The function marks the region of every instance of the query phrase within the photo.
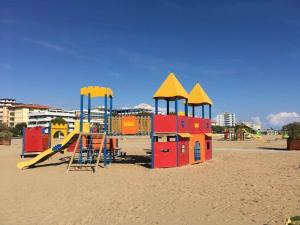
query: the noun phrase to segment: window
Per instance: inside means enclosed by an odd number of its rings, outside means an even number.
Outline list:
[[[184,153],[185,151],[185,144],[182,144],[181,147],[181,152]]]
[[[207,142],[207,150],[211,149],[210,148],[210,142]]]

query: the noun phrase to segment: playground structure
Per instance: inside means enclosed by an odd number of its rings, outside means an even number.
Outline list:
[[[24,158],[26,154],[27,155],[35,155],[40,153],[44,151],[49,148],[54,146],[54,137],[58,132],[62,134],[65,138],[68,134],[68,125],[66,124],[55,124],[51,123],[50,125],[49,134],[45,134],[45,128],[40,126],[29,128],[23,128],[22,146],[22,150],[21,157]]]
[[[73,153],[68,166],[68,172],[73,167],[79,168],[82,167],[90,167],[95,170],[97,170],[101,155],[103,152],[103,160],[104,166],[111,162],[118,149],[117,142],[114,137],[109,137],[106,135],[111,133],[111,129],[108,131],[108,99],[110,103],[109,109],[111,118],[112,116],[112,103],[113,93],[111,89],[97,86],[91,86],[87,87],[81,88],[80,93],[80,120],[76,121],[74,130],[70,133],[58,144],[41,152],[41,153],[34,158],[30,160],[18,163],[16,168],[22,169],[30,167],[48,158],[57,153],[67,149]],[[104,97],[104,103],[105,107],[104,112],[104,130],[100,133],[93,133],[91,123],[91,98]],[[84,118],[83,107],[85,95],[88,99],[88,109],[87,118]],[[58,125],[53,128],[60,131],[65,128]],[[107,157],[107,152],[110,156],[108,161]],[[40,140],[41,134],[36,139]],[[38,130],[43,130],[42,128],[38,128]],[[54,135],[55,132],[50,132]],[[25,137],[24,140],[29,139]],[[110,128],[112,127],[110,123]]]
[[[151,116],[127,115],[123,116],[112,116],[112,123],[110,123],[110,117],[109,120],[109,130],[110,128],[110,124],[112,124],[112,135],[150,135],[151,129]]]
[[[169,75],[156,92],[153,97],[155,100],[155,113],[152,120],[152,132],[151,136],[152,148],[152,168],[156,168],[177,167],[206,161],[212,159],[212,147],[211,108],[212,102],[198,82],[189,94],[188,94],[172,72]],[[166,100],[167,115],[158,115],[158,100]],[[180,100],[184,100],[184,115],[179,115],[178,104]],[[195,117],[195,110],[197,106],[201,106],[202,110],[202,118]],[[175,114],[170,114],[170,103],[171,101],[175,102]],[[205,105],[209,105],[209,118],[205,118]],[[192,106],[192,116],[188,115],[189,106]]]
[[[90,168],[95,171],[98,169],[100,162],[103,162],[103,166],[112,163],[118,155],[120,150],[118,146],[118,137],[126,135],[149,135],[151,130],[151,158],[152,168],[158,168],[177,167],[206,161],[212,159],[212,144],[211,107],[213,103],[201,86],[197,82],[189,94],[188,94],[172,72],[171,72],[154,95],[155,103],[155,112],[151,117],[145,116],[113,116],[112,110],[113,104],[113,91],[109,88],[94,86],[84,87],[80,89],[80,120],[76,121],[74,130],[67,135],[68,126],[60,124],[52,125],[50,135],[45,135],[42,128],[36,128],[39,132],[37,137],[39,144],[43,146],[38,148],[42,152],[34,158],[30,160],[21,162],[17,164],[17,168],[22,169],[31,167],[47,159],[57,153],[66,150],[72,154],[66,171],[74,169]],[[91,120],[91,100],[98,97],[104,97],[104,122],[103,129],[99,131],[99,127],[93,127]],[[52,146],[49,142],[57,132],[63,132],[64,138],[59,145]],[[158,115],[158,100],[165,100],[167,105],[167,110],[166,115]],[[86,96],[88,100],[88,108],[86,116],[84,113],[84,99]],[[184,113],[179,112],[179,104],[180,99],[184,101]],[[175,113],[170,113],[170,102],[175,102]],[[196,109],[201,107],[201,117],[196,117]],[[205,115],[205,105],[209,108],[208,119]],[[26,136],[24,138],[26,145],[27,139],[32,140]],[[47,146],[45,141],[43,142],[44,139],[49,141]],[[189,116],[189,108],[193,110]]]
[[[49,135],[45,133],[45,128],[40,126],[36,126],[38,127],[28,128],[23,128],[22,148],[21,157],[24,158],[26,154],[27,155],[35,155],[40,153],[44,151],[50,147],[50,140]]]
[[[254,139],[259,141],[266,142],[262,137],[260,130],[255,131],[255,134],[253,133],[251,133],[251,131],[254,132],[254,130],[251,128],[243,124],[238,126],[237,126],[234,128],[225,128],[224,133],[224,140],[229,141],[243,141],[246,139]]]

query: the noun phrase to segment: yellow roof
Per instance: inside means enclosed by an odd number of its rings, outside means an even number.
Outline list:
[[[195,85],[189,94],[188,104],[191,105],[198,105],[207,104],[212,105],[213,103],[211,99],[208,96],[199,83],[196,83]]]
[[[104,97],[105,95],[109,96],[113,96],[113,93],[111,89],[109,88],[102,87],[98,86],[87,86],[89,87],[84,87],[80,89],[80,94],[83,95],[88,96],[89,93],[91,97],[91,98],[98,97]]]
[[[188,133],[178,133],[179,136],[183,138],[189,138],[192,136]]]
[[[175,97],[184,98],[188,98],[188,94],[176,77],[173,73],[170,73],[166,79],[161,85],[154,95],[153,98],[158,99],[174,99]]]

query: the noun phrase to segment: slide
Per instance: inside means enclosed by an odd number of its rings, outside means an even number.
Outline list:
[[[259,141],[266,142],[266,141],[261,138],[261,137],[254,134],[252,134],[245,129],[243,129],[244,132],[251,137]]]
[[[42,152],[38,155],[32,159],[27,161],[21,162],[18,163],[17,166],[18,169],[23,169],[30,166],[34,165],[47,159],[53,155],[58,152],[60,152],[66,148],[70,144],[75,140],[76,140],[79,134],[77,131],[73,131],[63,139],[61,143],[56,145],[53,147],[46,150]]]
[[[23,169],[31,166],[41,162],[47,159],[52,156],[58,152],[60,152],[66,148],[78,138],[79,134],[79,123],[75,123],[75,130],[70,133],[62,140],[60,144],[58,144],[53,147],[46,150],[42,152],[38,155],[30,160],[18,163],[17,166],[18,169]],[[83,126],[83,132],[89,132],[89,125],[88,123],[84,123]]]

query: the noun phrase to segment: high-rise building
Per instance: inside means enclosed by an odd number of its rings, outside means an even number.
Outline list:
[[[218,114],[215,120],[216,120],[216,125],[220,126],[229,127],[234,127],[236,124],[236,118],[234,113],[225,112],[223,113]]]

